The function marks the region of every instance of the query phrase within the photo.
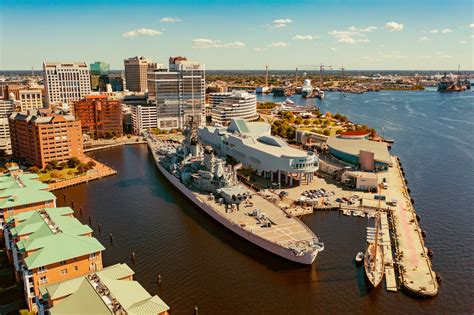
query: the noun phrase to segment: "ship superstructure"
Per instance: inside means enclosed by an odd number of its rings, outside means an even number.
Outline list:
[[[149,134],[145,133],[152,155],[159,170],[177,189],[202,210],[227,228],[256,245],[279,256],[292,261],[304,264],[312,264],[318,253],[324,249],[324,244],[319,241],[312,231],[296,218],[287,216],[278,206],[257,193],[249,189],[237,180],[236,168],[226,164],[225,160],[216,156],[210,146],[203,146],[198,140],[196,131],[197,127],[191,122],[184,132],[185,140],[179,145],[167,145]]]

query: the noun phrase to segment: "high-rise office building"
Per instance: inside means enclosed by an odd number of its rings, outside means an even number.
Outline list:
[[[46,100],[49,106],[61,103],[68,103],[82,98],[85,96],[90,94],[91,90],[90,76],[89,71],[85,62],[45,62],[43,65],[44,75],[44,79],[46,90]]]
[[[9,118],[10,134],[12,146],[13,156],[22,162],[42,168],[49,162],[53,160],[60,162],[64,162],[68,160],[72,157],[83,158],[83,142],[80,122],[75,120],[75,117],[71,115],[66,115],[48,110],[30,110],[26,112],[17,112],[12,114]]]
[[[98,61],[90,64],[91,87],[92,90],[97,91],[105,91],[106,89],[106,85],[109,84],[109,75],[110,67],[108,63]]]
[[[124,60],[125,74],[125,81],[127,90],[131,91],[140,92],[145,92],[147,89],[147,73],[148,69],[154,69],[158,68],[158,65],[149,60],[144,57],[137,56]]]
[[[149,99],[157,105],[157,112],[158,128],[163,129],[170,129],[177,128],[182,129],[190,117],[194,116],[194,119],[201,125],[205,123],[205,66],[198,63],[189,61],[184,57],[171,57],[169,60],[169,69],[156,69],[148,71],[148,81]]]
[[[87,96],[84,99],[74,102],[74,111],[76,119],[81,122],[82,130],[82,134],[87,134],[95,138],[99,138],[117,136],[121,136],[123,133],[122,120],[122,113],[121,102],[118,100],[113,100],[109,99],[104,95],[93,95]]]

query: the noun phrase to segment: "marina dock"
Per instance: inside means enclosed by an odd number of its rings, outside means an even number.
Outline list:
[[[384,256],[385,272],[386,290],[396,292],[397,290],[397,285],[394,267],[394,262],[392,252],[392,247],[390,235],[389,223],[387,213],[381,212],[381,225],[382,241],[381,243],[383,247]]]

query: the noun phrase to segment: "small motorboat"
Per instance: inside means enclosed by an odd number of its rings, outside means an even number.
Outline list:
[[[362,262],[364,258],[364,253],[365,252],[361,251],[359,252],[358,252],[355,258],[355,262],[358,264]]]

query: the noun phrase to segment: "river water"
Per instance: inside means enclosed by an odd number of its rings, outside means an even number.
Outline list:
[[[104,265],[126,262],[136,271],[135,278],[152,294],[158,293],[171,308],[173,314],[191,314],[196,304],[201,314],[303,314],[351,312],[356,313],[447,313],[472,313],[474,309],[474,244],[473,178],[474,132],[474,93],[444,94],[426,91],[412,92],[397,91],[359,94],[327,93],[326,100],[302,100],[295,95],[295,103],[314,102],[324,111],[346,114],[353,122],[368,124],[396,141],[392,152],[401,158],[417,212],[421,217],[421,226],[427,232],[426,245],[434,251],[433,268],[444,277],[438,297],[427,299],[416,299],[401,292],[389,293],[383,287],[372,289],[365,282],[363,268],[354,266],[353,259],[357,251],[365,248],[365,231],[367,219],[342,216],[336,212],[316,213],[304,217],[303,221],[316,233],[327,247],[310,267],[296,265],[265,252],[236,236],[210,219],[174,190],[157,171],[144,145],[125,146],[96,152],[91,156],[117,169],[119,175],[56,192],[59,205],[69,205],[73,199],[77,217],[86,224],[91,216],[95,236],[108,248],[104,253]],[[132,265],[131,252],[136,253],[136,262]],[[157,274],[162,275],[162,283],[157,285]],[[113,245],[109,241],[109,233],[113,234]],[[271,95],[259,98],[274,100]],[[97,223],[101,223],[101,234],[97,228]],[[82,218],[78,208],[82,208]]]

